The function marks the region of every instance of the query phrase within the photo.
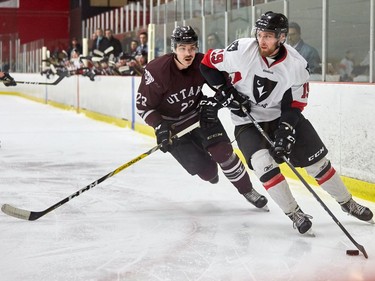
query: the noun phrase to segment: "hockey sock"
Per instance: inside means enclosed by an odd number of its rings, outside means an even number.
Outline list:
[[[338,203],[347,202],[351,198],[351,194],[350,194],[342,181],[340,177],[332,166],[329,160],[325,158],[312,165],[305,168],[308,173],[316,179],[319,185],[335,199]]]
[[[248,192],[252,190],[252,184],[250,180],[250,178],[247,172],[245,167],[239,158],[234,152],[229,158],[228,160],[224,162],[219,164],[224,174],[234,186],[238,189],[239,193],[243,194]]]

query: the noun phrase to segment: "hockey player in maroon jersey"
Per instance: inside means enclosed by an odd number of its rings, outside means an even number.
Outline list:
[[[293,222],[293,226],[297,228],[300,233],[305,233],[312,227],[311,217],[301,210],[291,192],[287,182],[281,172],[278,164],[282,162],[281,157],[286,156],[294,166],[305,168],[308,173],[316,179],[320,186],[332,196],[341,206],[344,211],[363,221],[370,221],[373,216],[371,210],[355,202],[330,162],[326,157],[328,151],[311,124],[301,113],[307,102],[309,72],[307,62],[298,52],[288,45],[284,45],[288,31],[288,20],[283,14],[267,12],[257,20],[254,28],[255,38],[245,38],[236,40],[225,49],[209,50],[205,55],[200,68],[203,75],[211,85],[217,89],[215,99],[230,109],[235,129],[236,140],[249,166],[256,174],[272,198]],[[250,120],[248,112],[257,120],[265,132],[273,139],[275,147],[271,149],[269,144]],[[228,87],[225,79],[226,74],[231,74],[232,82]]]
[[[202,88],[206,82],[200,72],[199,66],[204,54],[198,52],[198,36],[190,26],[175,27],[171,39],[171,47],[173,52],[155,59],[147,64],[138,90],[137,101],[137,112],[144,119],[146,123],[154,128],[157,139],[157,143],[161,145],[162,152],[170,152],[186,171],[192,175],[197,175],[202,179],[211,183],[218,183],[218,163],[227,178],[247,200],[258,208],[266,208],[267,198],[259,194],[253,187],[245,167],[233,150],[230,140],[217,116],[219,106],[218,102],[203,95]],[[200,120],[200,127],[194,130],[178,139],[171,139],[172,135],[197,121]]]

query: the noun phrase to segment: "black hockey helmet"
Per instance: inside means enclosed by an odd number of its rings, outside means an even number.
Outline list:
[[[287,35],[288,31],[288,20],[285,15],[284,15],[280,13],[275,13],[271,11],[269,11],[264,14],[262,14],[260,18],[256,21],[255,26],[256,31],[266,31],[273,32],[275,33],[277,38],[279,38],[281,34],[281,33],[285,33],[285,37]]]
[[[171,37],[171,47],[173,51],[174,51],[177,46],[177,44],[188,43],[186,44],[191,44],[196,43],[198,47],[198,36],[195,32],[191,26],[177,26],[173,31]]]

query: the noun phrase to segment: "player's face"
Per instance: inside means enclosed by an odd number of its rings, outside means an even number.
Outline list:
[[[279,39],[277,39],[274,32],[260,31],[258,31],[256,35],[259,45],[259,50],[261,55],[265,57],[274,55],[277,51],[279,43]]]
[[[179,62],[177,64],[180,69],[183,69],[189,67],[192,63],[198,50],[196,43],[192,43],[194,44],[177,44],[177,46],[175,49],[175,53]]]

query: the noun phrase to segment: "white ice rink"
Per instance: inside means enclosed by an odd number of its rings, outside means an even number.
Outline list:
[[[256,209],[240,196],[223,175],[217,185],[211,185],[187,174],[170,155],[157,151],[36,221],[23,221],[0,212],[0,281],[113,281],[117,280],[140,281],[245,281],[313,280],[350,281],[375,280],[375,225],[366,224],[344,214],[337,203],[318,188],[314,189],[357,242],[365,247],[369,257],[345,255],[347,249],[357,249],[305,187],[296,182],[291,182],[293,192],[302,209],[313,217],[314,237],[304,237],[292,228],[292,223],[269,198],[269,213]],[[28,210],[41,211],[112,171],[155,145],[155,140],[130,130],[91,120],[74,112],[65,111],[17,97],[0,95],[0,204],[8,203]],[[251,173],[255,187],[262,193],[267,194]],[[375,203],[358,200],[368,206],[375,212]]]

